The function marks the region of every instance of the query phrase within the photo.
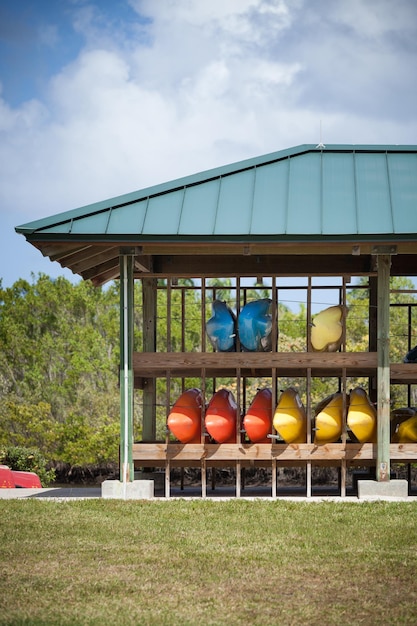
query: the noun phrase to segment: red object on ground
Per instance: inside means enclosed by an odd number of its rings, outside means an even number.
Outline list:
[[[243,423],[244,428],[251,442],[258,443],[269,443],[272,441],[266,436],[272,431],[272,393],[271,389],[265,388],[257,392],[244,418]]]
[[[218,443],[236,443],[236,430],[237,406],[232,392],[226,389],[221,389],[214,394],[209,404],[206,412],[205,421],[206,428],[211,437]]]
[[[173,406],[168,418],[167,423],[168,427],[174,436],[182,443],[201,443],[201,424],[202,394],[199,389],[194,388],[184,392],[177,400]]]
[[[11,470],[8,466],[0,465],[0,488],[41,488],[42,486],[38,474],[31,472]]]

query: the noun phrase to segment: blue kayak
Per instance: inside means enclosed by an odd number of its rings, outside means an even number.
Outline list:
[[[271,330],[272,332],[272,317],[269,312],[272,300],[266,298],[247,303],[242,309],[238,317],[238,327],[239,337],[243,350],[250,351],[270,351],[272,347]]]
[[[227,352],[236,350],[236,317],[234,313],[225,302],[218,300],[214,300],[212,306],[213,316],[206,322],[206,331],[210,341],[215,351]]]

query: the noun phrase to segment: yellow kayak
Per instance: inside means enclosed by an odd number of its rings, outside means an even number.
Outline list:
[[[311,330],[311,346],[313,351],[324,352],[336,352],[340,347],[344,337],[344,324],[347,313],[347,308],[341,305],[329,307],[316,315],[312,321]]]
[[[376,443],[377,439],[377,412],[374,406],[370,401],[366,391],[359,387],[354,389],[350,392],[349,405],[347,420],[348,427],[359,442],[363,443],[367,442],[372,443]]]
[[[401,407],[403,408],[394,409],[391,413],[391,420],[390,424],[391,428],[391,443],[400,443],[399,427],[402,423],[407,421],[411,418],[417,417],[416,410],[411,407]],[[410,426],[409,425],[402,429],[402,437],[406,437],[406,433]],[[412,442],[407,439],[407,441],[401,441],[401,443],[405,443]]]
[[[341,437],[343,424],[343,393],[336,393],[329,397],[329,402],[320,405],[318,414],[316,415],[315,422],[315,431],[314,444],[325,444],[335,442]]]
[[[307,419],[305,410],[297,390],[291,387],[286,390],[282,393],[275,411],[273,419],[273,426],[286,443],[305,443],[307,432]]]
[[[399,424],[397,434],[399,443],[417,443],[417,415],[415,415],[404,421]]]

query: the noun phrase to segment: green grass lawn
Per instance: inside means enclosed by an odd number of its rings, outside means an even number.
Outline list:
[[[0,500],[0,565],[1,569],[0,624],[57,625],[97,624],[104,625],[247,625],[412,624],[417,624],[417,503],[364,502],[360,503],[298,503],[282,501],[185,501],[121,501],[111,500],[43,501],[27,500]]]

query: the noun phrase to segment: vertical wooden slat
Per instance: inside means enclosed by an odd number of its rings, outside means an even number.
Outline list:
[[[389,288],[391,256],[387,254],[380,254],[378,258],[378,305],[377,328],[378,361],[377,376],[377,390],[378,394],[377,405],[378,420],[377,425],[377,480],[381,482],[388,482],[390,478],[390,457],[389,453],[390,433],[390,372],[389,349],[389,323],[390,293]]]
[[[240,443],[242,435],[241,432],[241,391],[242,393],[241,384],[241,369],[237,367],[236,374],[236,396],[237,394],[236,402],[237,406],[236,413],[236,443]],[[236,461],[236,497],[240,498],[241,494],[241,465],[240,461]]]
[[[278,292],[276,281],[276,276],[272,276],[272,291],[271,295],[273,303],[272,306],[272,316],[273,322],[272,329],[272,351],[278,351],[279,323]],[[272,396],[271,400],[272,410],[272,420],[278,402],[277,397],[277,393],[278,385],[276,368],[271,368],[271,388]],[[272,498],[277,498],[277,462],[275,458],[272,458],[271,463],[271,494]],[[271,432],[273,436],[277,434],[273,426],[272,425]],[[271,443],[275,441],[275,439],[271,439]]]
[[[306,394],[307,402],[306,400],[307,423],[307,443],[311,443],[311,429],[312,423],[311,414],[312,410],[311,401],[311,368],[307,368],[306,389]],[[312,466],[311,462],[307,462],[306,467],[306,496],[311,498],[312,492]]]
[[[180,291],[181,295],[181,351],[185,353],[185,336],[186,314],[186,297],[185,299],[186,290],[184,286]],[[181,382],[182,393],[186,388],[184,377]]]
[[[342,443],[346,445],[347,437],[347,383],[346,368],[342,368],[342,399],[343,397],[342,406]],[[346,460],[342,459],[341,463],[340,474],[340,495],[345,498],[346,494]]]
[[[169,458],[166,458],[165,463],[165,497],[169,499],[171,494],[170,493],[170,462]]]
[[[206,498],[207,496],[207,472],[206,461],[204,457],[201,461],[201,482],[202,498]]]
[[[378,290],[378,283],[377,276],[370,276],[368,281],[369,287],[369,322],[368,326],[369,330],[369,335],[368,340],[370,352],[377,352],[377,316],[378,296],[377,298]],[[376,377],[374,376],[369,379],[368,383],[369,391],[369,396],[371,401],[376,404],[377,398]]]
[[[202,396],[201,419],[201,443],[206,445],[207,441],[205,435],[206,430],[205,427],[205,417],[206,395],[206,372],[205,368],[201,368],[201,386]],[[207,477],[206,462],[204,457],[201,461],[201,483],[202,497],[206,499],[207,493]]]
[[[152,278],[142,278],[143,316],[143,352],[156,352],[156,331],[157,309],[157,280]],[[156,440],[156,379],[153,378],[146,379],[143,391],[143,419],[142,438],[144,442],[151,442]]]
[[[342,443],[346,445],[347,437],[347,379],[346,368],[342,368],[342,439]],[[340,486],[339,484],[341,498],[346,496],[346,461],[344,458],[341,462],[340,473]],[[346,293],[346,277],[343,275],[342,284],[342,290],[340,298],[340,304],[345,307],[347,302]],[[345,322],[345,328],[343,334],[342,352],[346,352],[346,319]]]
[[[206,278],[202,276],[201,281],[201,338],[202,352],[206,352]],[[202,367],[201,374],[202,408],[201,415],[201,441],[203,444],[207,443],[205,435],[205,416],[206,394],[206,369]],[[207,477],[206,462],[203,458],[200,465],[201,477],[201,484],[202,498],[207,498]]]
[[[312,423],[311,389],[311,368],[307,368],[306,385],[306,401],[307,423],[307,443],[311,443]],[[307,315],[307,351],[311,344],[311,334],[312,312],[312,283],[310,275],[308,278],[307,299],[306,313]],[[306,493],[307,497],[311,497],[312,493],[312,469],[311,462],[308,462],[306,466]]]

